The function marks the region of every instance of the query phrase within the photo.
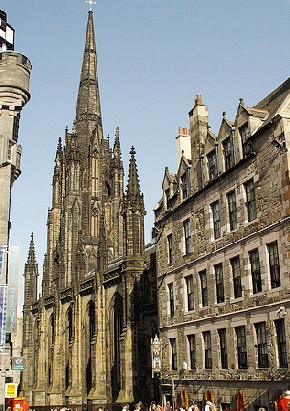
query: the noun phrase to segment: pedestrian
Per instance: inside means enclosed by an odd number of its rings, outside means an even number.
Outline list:
[[[191,400],[189,403],[189,406],[188,411],[200,411],[198,406],[195,402]]]
[[[172,407],[169,401],[167,401],[165,407],[164,406],[164,411],[172,411]]]
[[[279,405],[280,411],[289,411],[289,408],[288,408],[290,401],[290,390],[287,390],[283,392],[280,400],[279,401]]]
[[[140,411],[142,407],[142,403],[143,402],[139,401],[135,404],[135,411]]]
[[[156,409],[156,404],[154,400],[152,400],[149,408],[149,411],[155,411]]]

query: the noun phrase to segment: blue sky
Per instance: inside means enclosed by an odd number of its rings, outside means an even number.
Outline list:
[[[213,132],[217,134],[222,117],[222,112],[226,110],[229,120],[234,119],[240,96],[248,106],[254,105],[289,77],[290,59],[290,0],[174,0],[98,0],[93,8],[97,44],[99,77],[104,133],[110,135],[113,142],[116,127],[120,127],[120,135],[127,182],[127,174],[130,146],[135,145],[141,188],[144,194],[147,213],[145,222],[146,240],[149,241],[153,219],[152,209],[161,196],[161,186],[165,165],[173,172],[177,171],[175,138],[178,126],[189,127],[188,115],[196,94],[202,94],[204,104],[209,105],[209,121]],[[46,228],[47,210],[51,205],[51,185],[56,146],[59,137],[64,137],[65,126],[71,128],[73,123],[85,37],[88,7],[84,0],[1,0],[1,8],[8,14],[8,21],[16,30],[15,49],[27,55],[34,66],[31,77],[31,100],[23,110],[20,124],[19,141],[23,148],[21,175],[13,187],[11,245],[20,245],[21,268],[26,261],[31,232],[34,233],[37,258],[41,272],[44,253],[46,249]]]

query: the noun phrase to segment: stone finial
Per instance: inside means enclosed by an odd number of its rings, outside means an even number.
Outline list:
[[[244,104],[244,102],[243,98],[239,98],[239,104],[242,105]]]
[[[226,111],[223,111],[222,116],[225,117],[226,117]]]
[[[89,10],[91,13],[92,9],[92,5],[96,4],[96,2],[92,0],[87,0],[86,3],[89,4]]]

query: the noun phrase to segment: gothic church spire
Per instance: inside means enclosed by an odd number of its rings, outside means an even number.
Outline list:
[[[102,137],[102,127],[101,112],[97,67],[96,43],[95,39],[93,17],[93,12],[89,10],[86,34],[86,39],[79,87],[76,111],[76,130],[78,135],[79,147],[85,150],[94,129],[97,128],[97,135],[100,140]]]
[[[144,217],[146,213],[144,205],[144,200],[143,195],[140,191],[140,184],[135,156],[136,152],[133,146],[130,152],[131,156],[130,160],[128,182],[124,204],[125,231],[125,236],[128,240],[133,233],[133,240],[126,242],[126,255],[129,256],[135,255],[144,256]]]
[[[140,191],[140,186],[138,173],[136,161],[135,156],[136,152],[134,147],[132,147],[130,151],[131,159],[130,157],[129,170],[129,174],[128,179],[127,190],[126,194],[127,200],[132,205],[134,204],[139,206],[140,210],[138,211],[143,211],[144,206],[143,197],[143,196]]]
[[[38,265],[36,261],[33,232],[31,238],[29,249],[27,262],[24,269],[25,284],[24,299],[24,304],[29,305],[33,302],[37,300],[37,294],[38,270]]]

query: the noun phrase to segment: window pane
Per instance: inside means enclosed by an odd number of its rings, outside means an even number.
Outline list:
[[[252,153],[252,144],[250,140],[249,141],[250,135],[248,125],[249,124],[245,124],[244,126],[240,128],[241,142],[242,142],[243,156],[246,157]]]
[[[259,255],[258,250],[253,250],[255,251],[249,252],[249,256],[251,267],[252,282],[253,288],[253,292],[254,294],[258,293],[262,291],[262,283],[261,276],[259,259]]]
[[[172,370],[177,370],[177,353],[176,340],[175,338],[171,338],[170,340],[171,350],[171,362]]]
[[[288,368],[287,354],[286,343],[286,336],[285,323],[284,319],[280,319],[275,321],[276,332],[277,338],[278,353],[279,361],[279,367],[282,368]]]
[[[237,298],[241,297],[242,295],[241,276],[240,266],[240,262],[239,257],[236,257],[230,260],[230,261],[232,269],[233,282],[234,290],[234,297]]]
[[[211,369],[212,367],[212,355],[211,338],[210,331],[205,331],[207,332],[203,332],[204,344],[205,365],[205,369]]]
[[[174,298],[173,289],[173,285],[172,283],[168,285],[169,302],[169,307],[170,311],[169,313],[170,317],[173,317],[174,315]]]
[[[248,220],[249,222],[254,220],[257,216],[256,205],[256,201],[255,192],[254,181],[252,180],[245,185],[246,193],[246,199],[247,203],[246,203],[248,215]]]
[[[195,339],[195,335],[189,335],[188,338],[189,349],[190,359],[190,368],[194,370],[195,368],[196,370],[196,348]]]
[[[230,137],[226,139],[223,144],[224,152],[225,165],[225,169],[228,170],[234,165],[233,158],[233,150],[231,141]]]
[[[268,368],[269,366],[268,351],[267,345],[267,341],[266,326],[265,321],[261,323],[255,324],[257,339],[258,360],[258,367],[261,368]]]
[[[219,329],[218,331],[220,343],[220,347],[221,363],[222,369],[227,369],[228,367],[227,348],[226,334],[226,330],[225,328],[223,329]]]
[[[217,164],[216,153],[214,149],[212,152],[207,155],[208,166],[209,174],[209,179],[213,179],[217,177],[218,173],[217,172]]]
[[[279,259],[278,246],[277,242],[273,242],[275,243],[268,244],[269,265],[270,271],[271,284],[271,288],[276,288],[280,286],[281,285],[280,278],[280,264]]]
[[[207,282],[207,277],[206,270],[204,270],[199,273],[201,286],[202,305],[203,306],[207,306],[208,304],[208,299]]]
[[[215,271],[216,287],[216,291],[217,303],[221,303],[224,302],[224,288],[223,271],[222,264],[219,264],[214,266]]]
[[[187,176],[187,172],[185,172],[181,177],[181,183],[182,195],[182,199],[186,199],[188,197],[189,193],[189,182]]]
[[[247,352],[246,339],[246,335],[245,326],[236,327],[237,348],[238,362],[238,368],[245,369],[248,367],[247,362]]]
[[[191,235],[190,220],[186,220],[183,224],[184,230],[185,248],[185,254],[188,254],[190,251],[191,239]]]
[[[190,276],[185,278],[186,282],[187,292],[187,307],[188,311],[195,309],[194,308],[194,302],[193,285],[193,278],[194,277]]]
[[[167,237],[168,253],[168,264],[172,265],[172,234],[169,234]]]
[[[237,227],[237,215],[236,196],[235,191],[234,191],[228,194],[228,205],[229,213],[230,229],[231,231],[236,229]]]
[[[220,225],[220,211],[219,202],[215,202],[217,203],[212,204],[212,210],[214,229],[214,238],[216,239],[220,237],[221,236]]]

